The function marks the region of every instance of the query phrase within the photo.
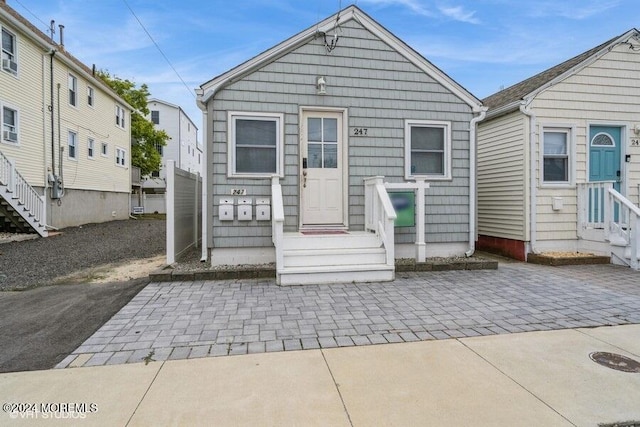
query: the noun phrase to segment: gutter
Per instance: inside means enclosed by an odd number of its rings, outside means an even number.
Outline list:
[[[477,123],[485,119],[488,108],[486,107],[481,107],[478,111],[478,115],[472,118],[470,122],[470,147],[469,151],[470,155],[469,194],[469,250],[465,254],[466,257],[470,257],[475,253],[476,230],[476,205],[477,201],[476,184],[476,170],[477,156],[476,149],[477,151],[476,131]]]
[[[201,236],[202,240],[201,249],[201,262],[208,262],[208,250],[209,246],[208,241],[209,220],[208,209],[209,205],[208,201],[209,197],[208,181],[209,173],[208,156],[209,150],[207,149],[208,141],[208,113],[207,108],[208,100],[212,98],[221,86],[219,85],[207,92],[207,98],[202,88],[196,89],[196,103],[198,107],[202,112],[203,116],[202,120],[203,156],[202,162],[203,166],[202,181],[202,225]]]
[[[530,163],[529,167],[530,179],[530,213],[529,217],[530,233],[530,249],[533,254],[539,253],[536,248],[537,240],[537,194],[536,171],[536,133],[537,119],[535,114],[530,108],[533,98],[529,98],[522,101],[519,110],[530,119],[530,133],[529,137],[530,151]]]

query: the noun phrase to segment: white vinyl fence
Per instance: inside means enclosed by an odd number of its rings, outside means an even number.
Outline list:
[[[202,208],[201,204],[202,196],[202,177],[198,174],[193,174],[175,167],[175,161],[168,160],[167,164],[166,221],[167,232],[166,241],[167,264],[171,266],[185,252],[193,246],[198,247],[201,241],[201,229],[202,225],[201,218]]]

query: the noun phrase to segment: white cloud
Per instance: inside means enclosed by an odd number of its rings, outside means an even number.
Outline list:
[[[462,6],[448,7],[442,7],[442,6],[438,8],[442,14],[454,20],[467,23],[475,24],[479,24],[480,22],[475,16],[476,11],[466,11]]]
[[[620,5],[620,0],[566,0],[562,1],[554,0],[546,0],[542,1],[538,1],[523,5],[526,9],[531,17],[539,18],[544,17],[560,17],[573,20],[581,20],[589,18]]]

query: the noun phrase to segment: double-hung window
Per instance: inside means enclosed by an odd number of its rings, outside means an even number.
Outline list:
[[[71,159],[77,159],[77,133],[73,131],[69,131],[68,134],[68,158]]]
[[[95,93],[93,88],[89,86],[87,88],[87,102],[88,106],[92,107],[94,106],[95,98]]]
[[[449,122],[442,122],[418,120],[405,120],[405,179],[414,179],[419,177],[434,180],[451,179],[451,126]]]
[[[91,159],[95,158],[94,157],[95,145],[95,140],[92,138],[88,138],[87,143],[87,157]]]
[[[281,174],[283,169],[283,133],[284,119],[282,114],[258,114],[229,112],[229,152],[228,157],[229,176],[266,177]]]
[[[6,106],[2,106],[2,141],[7,143],[18,144],[18,111]]]
[[[77,106],[77,79],[74,75],[70,74],[68,76],[68,82],[69,100],[69,104],[73,106]]]
[[[2,70],[10,73],[16,75],[18,68],[16,57],[16,36],[2,27],[1,35],[1,39],[2,48],[1,52],[2,66]]]
[[[161,113],[157,110],[152,110],[151,113],[151,119],[152,123],[158,125],[160,121],[159,118],[159,113]]]
[[[542,133],[543,135],[543,154],[542,167],[543,171],[542,175],[544,184],[570,184],[572,179],[570,163],[571,147],[571,130],[567,128],[544,128]]]
[[[125,128],[125,111],[123,107],[119,105],[116,105],[115,115],[116,123],[117,126],[123,129]]]
[[[123,148],[116,147],[116,165],[124,167],[126,162],[126,152]]]
[[[102,142],[101,145],[101,154],[103,157],[107,157],[108,155],[108,145],[106,142]]]

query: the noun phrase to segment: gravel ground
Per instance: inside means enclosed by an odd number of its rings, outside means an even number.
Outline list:
[[[150,258],[164,253],[166,248],[166,228],[164,219],[132,219],[66,228],[56,235],[45,238],[39,238],[0,244],[0,291],[25,289],[52,284],[61,278],[83,270],[135,259]]]

